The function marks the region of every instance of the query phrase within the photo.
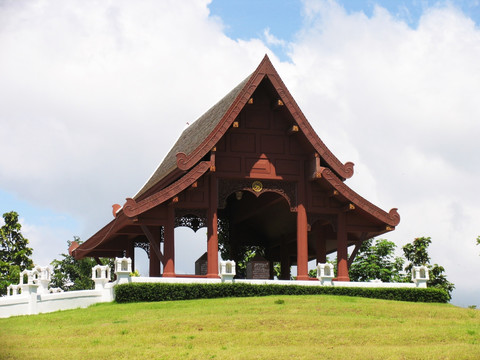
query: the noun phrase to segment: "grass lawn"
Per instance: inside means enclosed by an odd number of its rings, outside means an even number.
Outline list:
[[[349,297],[318,295],[314,296],[278,296],[255,298],[235,298],[128,304],[99,304],[88,308],[46,314],[0,319],[0,359],[349,359],[480,359],[480,310],[458,308],[448,304],[411,303]]]

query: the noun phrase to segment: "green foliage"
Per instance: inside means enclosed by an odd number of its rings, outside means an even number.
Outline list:
[[[414,242],[408,244],[403,247],[405,258],[410,262],[405,269],[407,272],[411,272],[412,266],[420,266],[424,265],[428,267],[429,271],[429,280],[426,286],[442,289],[446,291],[449,301],[451,298],[451,294],[455,287],[454,284],[448,281],[446,275],[444,274],[445,270],[443,267],[437,264],[429,265],[430,259],[428,252],[428,248],[431,243],[431,237],[421,237],[414,239]]]
[[[477,244],[475,245],[480,245],[480,236],[477,236],[476,240]]]
[[[244,283],[238,283],[228,284],[224,283],[216,284],[179,284],[157,283],[131,283],[115,286],[116,303],[182,300],[231,297],[252,297],[276,295],[339,295],[414,302],[432,302],[445,303],[448,299],[446,292],[442,289],[430,288],[368,288],[346,287],[310,286],[288,285],[255,285]]]
[[[358,253],[349,270],[349,276],[352,281],[367,281],[377,279],[379,279],[383,282],[404,282],[404,277],[401,272],[402,272],[404,261],[401,257],[394,257],[394,253],[396,246],[393,242],[383,239],[375,240],[375,244],[372,239],[363,242]]]
[[[0,229],[0,295],[5,295],[7,286],[13,283],[18,283],[20,272],[26,269],[31,269],[33,266],[33,262],[30,257],[33,251],[32,248],[28,247],[29,242],[21,233],[21,225],[18,221],[18,214],[14,211],[3,214],[4,224]]]
[[[404,255],[406,259],[411,262],[405,268],[406,272],[411,272],[413,266],[420,266],[429,264],[430,260],[428,253],[428,248],[431,243],[431,237],[418,237],[420,238],[415,238],[413,242],[405,245],[403,248]]]
[[[53,270],[51,285],[53,287],[58,287],[66,291],[80,290],[93,289],[94,283],[91,278],[92,274],[92,268],[98,263],[92,258],[84,258],[80,260],[76,260],[73,256],[64,253],[61,260],[54,259],[51,263]],[[79,237],[75,236],[73,241],[67,240],[67,249],[75,241],[80,244],[82,243]],[[103,265],[109,264],[113,270],[113,260],[109,259],[100,259]]]

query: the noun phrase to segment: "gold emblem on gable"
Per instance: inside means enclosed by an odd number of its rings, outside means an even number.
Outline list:
[[[263,189],[263,184],[259,181],[255,181],[252,183],[252,187],[253,191],[258,192],[262,191]]]

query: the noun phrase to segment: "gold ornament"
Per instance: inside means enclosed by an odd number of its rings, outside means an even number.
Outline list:
[[[263,189],[263,184],[259,181],[255,181],[252,183],[252,187],[253,191],[258,192],[262,191]]]

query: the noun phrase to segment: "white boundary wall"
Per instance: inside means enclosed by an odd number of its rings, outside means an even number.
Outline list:
[[[123,283],[220,283],[246,283],[260,285],[270,284],[285,285],[318,286],[353,287],[386,288],[413,288],[417,287],[426,288],[426,283],[428,279],[428,267],[415,267],[412,271],[412,277],[413,283],[384,283],[378,280],[367,282],[343,282],[331,281],[333,277],[330,272],[323,277],[324,273],[319,273],[318,280],[305,281],[287,280],[268,280],[234,279],[235,264],[230,261],[230,266],[225,266],[224,261],[220,262],[218,279],[209,278],[181,277],[172,278],[154,277],[131,277],[131,258],[115,258],[115,265],[116,281],[110,283],[110,269],[105,266],[96,265],[92,270],[92,278],[95,283],[95,290],[88,290],[61,292],[57,289],[48,289],[49,271],[42,273],[47,275],[35,276],[41,274],[36,269],[22,272],[20,285],[12,285],[8,288],[10,295],[0,298],[0,318],[22,315],[27,315],[79,308],[84,308],[96,303],[105,302],[110,302],[114,300],[114,286]],[[23,277],[28,277],[28,281],[24,284]]]

